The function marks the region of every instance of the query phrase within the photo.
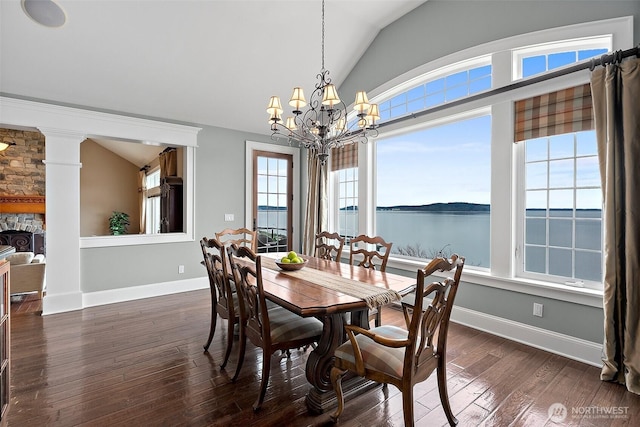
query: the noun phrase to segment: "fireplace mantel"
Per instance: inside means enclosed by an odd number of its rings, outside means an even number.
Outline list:
[[[24,195],[0,195],[0,213],[30,213],[45,214],[45,196],[33,195],[28,196]]]

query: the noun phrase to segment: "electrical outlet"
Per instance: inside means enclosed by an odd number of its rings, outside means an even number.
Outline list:
[[[533,305],[533,315],[539,317],[543,317],[543,304],[535,303]]]
[[[234,214],[225,214],[224,218],[225,222],[229,222],[234,221]]]
[[[185,272],[184,265],[179,265],[178,268],[178,272],[179,274],[183,274]]]

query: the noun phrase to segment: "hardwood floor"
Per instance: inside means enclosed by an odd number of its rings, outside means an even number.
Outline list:
[[[204,290],[109,305],[56,315],[40,316],[41,305],[36,295],[12,304],[12,363],[11,406],[7,422],[10,427],[39,426],[314,426],[330,425],[329,414],[309,415],[303,400],[308,389],[304,369],[307,353],[299,351],[272,363],[271,379],[263,407],[257,414],[250,408],[259,390],[259,352],[249,343],[242,373],[236,384],[229,383],[235,368],[235,350],[226,371],[219,368],[225,341],[224,322],[219,319],[215,337],[208,354],[201,349],[209,333],[209,290]],[[451,405],[462,426],[633,426],[640,420],[640,398],[619,385],[599,381],[600,369],[453,323],[450,329],[448,360],[448,380]],[[343,426],[402,426],[402,401],[398,391],[392,385],[386,390],[380,387],[347,402],[339,423]],[[433,376],[415,388],[415,418],[417,426],[438,426],[447,424],[439,399],[435,380]],[[554,403],[563,403],[569,412],[563,422],[552,422],[547,412]],[[382,322],[399,324],[402,320],[399,310],[384,309]],[[601,412],[618,410],[618,419]],[[571,414],[575,411],[590,411],[591,415]]]

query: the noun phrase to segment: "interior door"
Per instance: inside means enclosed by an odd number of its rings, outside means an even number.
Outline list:
[[[258,253],[290,251],[292,247],[293,225],[292,219],[293,191],[293,156],[289,154],[255,150],[253,154],[253,229],[257,231],[258,237]]]

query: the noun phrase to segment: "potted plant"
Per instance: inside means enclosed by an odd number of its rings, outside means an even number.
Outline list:
[[[128,225],[130,225],[129,216],[128,214],[123,212],[113,211],[113,212],[109,219],[109,228],[112,235],[119,235],[126,234]]]

